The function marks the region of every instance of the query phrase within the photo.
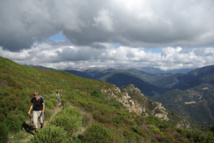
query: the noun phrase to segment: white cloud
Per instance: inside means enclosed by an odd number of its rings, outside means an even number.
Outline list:
[[[115,49],[114,45],[110,45],[105,43],[99,43],[106,46],[106,48],[94,48],[89,46],[85,47],[72,46],[66,45],[52,47],[52,45],[45,43],[37,43],[37,47],[32,47],[31,49],[23,50],[19,52],[11,52],[0,48],[0,56],[6,57],[15,61],[22,64],[27,64],[42,65],[48,67],[60,69],[67,68],[72,68],[95,67],[106,67],[104,66],[113,67],[121,66],[128,67],[145,67],[149,66],[163,69],[164,70],[186,68],[195,68],[213,64],[214,62],[214,48],[207,48],[195,49],[197,48],[187,49],[187,50],[181,47],[175,47],[177,48],[170,47],[162,48],[162,52],[160,53],[146,52],[146,50],[141,48],[141,49],[131,47],[121,46]]]

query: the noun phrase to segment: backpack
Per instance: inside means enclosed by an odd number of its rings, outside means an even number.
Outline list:
[[[45,101],[44,98],[40,95],[39,94],[39,99],[42,99],[44,102],[45,105]]]

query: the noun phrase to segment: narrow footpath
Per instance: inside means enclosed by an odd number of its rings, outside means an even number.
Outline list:
[[[53,112],[50,118],[48,119],[50,120],[45,120],[44,118],[44,127],[50,123],[55,115],[61,110],[63,109],[63,106],[60,107],[56,106],[53,110]],[[33,137],[35,135],[30,134],[28,137],[20,141],[23,143],[26,143],[30,141]]]

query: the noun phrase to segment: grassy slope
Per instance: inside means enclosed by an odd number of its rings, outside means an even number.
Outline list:
[[[81,112],[82,116],[81,124],[77,125],[82,128],[87,127],[87,130],[79,135],[72,136],[74,134],[66,135],[70,141],[77,142],[82,141],[89,142],[91,138],[100,138],[99,142],[106,142],[107,140],[111,142],[188,142],[200,142],[208,140],[211,142],[214,141],[213,134],[212,132],[206,133],[198,131],[192,131],[176,128],[172,125],[166,122],[153,117],[144,118],[143,116],[139,116],[133,113],[129,113],[122,105],[113,99],[110,99],[99,91],[103,88],[113,88],[113,85],[100,81],[86,79],[75,76],[65,72],[59,71],[47,70],[23,66],[15,63],[7,59],[0,57],[0,111],[0,119],[1,123],[0,126],[1,136],[0,141],[3,141],[3,135],[7,129],[16,136],[20,131],[21,126],[27,117],[26,115],[30,105],[30,100],[34,91],[37,90],[42,94],[46,102],[46,106],[45,115],[46,119],[50,118],[53,109],[57,102],[54,94],[56,90],[61,90],[63,97],[62,101],[63,105],[68,107],[73,106]],[[59,125],[56,127],[52,125],[47,127],[46,129],[60,130],[67,133],[68,131]],[[66,112],[58,115],[58,118],[70,110],[66,108]],[[45,133],[45,129],[40,131]]]

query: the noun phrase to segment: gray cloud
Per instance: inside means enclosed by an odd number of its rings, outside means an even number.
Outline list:
[[[0,55],[23,64],[38,64],[49,67],[56,68],[64,68],[71,67],[80,68],[86,66],[133,66],[138,67],[147,66],[151,66],[163,69],[190,68],[203,66],[213,64],[214,50],[213,51],[214,40],[214,19],[213,15],[214,11],[214,4],[213,0],[205,0],[201,1],[189,0],[182,0],[178,1],[164,0],[159,1],[141,0],[126,1],[120,0],[92,0],[88,1],[82,0],[35,0],[25,0],[17,1],[11,0],[3,1],[0,1]],[[62,41],[54,41],[48,40],[49,37],[60,32],[68,39]],[[148,52],[149,49],[157,48],[162,47],[161,53]],[[115,44],[121,45],[115,48]]]
[[[81,0],[61,0],[63,1],[54,0],[50,1],[46,0],[40,1],[26,0],[18,1],[9,0],[5,1],[0,1],[0,44],[5,49],[13,51],[30,48],[35,41],[41,41],[58,32],[63,31],[64,35],[74,44],[82,46],[87,46],[102,42],[109,43],[120,43],[129,46],[147,47],[164,46],[204,46],[213,45],[214,33],[214,20],[213,16],[214,10],[214,2],[211,0],[198,1],[190,0],[182,0],[178,1],[164,0],[156,2],[146,0],[142,1],[138,0],[127,3],[120,0],[102,0],[104,1],[94,0],[87,1]]]

